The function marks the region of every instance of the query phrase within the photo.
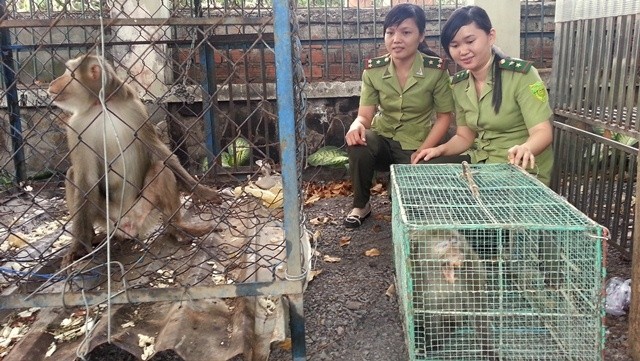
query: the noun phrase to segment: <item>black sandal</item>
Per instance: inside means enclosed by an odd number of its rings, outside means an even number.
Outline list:
[[[368,218],[371,214],[371,210],[369,210],[365,215],[361,217],[362,216],[351,214],[349,215],[345,218],[343,223],[346,229],[347,228],[352,229],[360,227],[366,218]]]

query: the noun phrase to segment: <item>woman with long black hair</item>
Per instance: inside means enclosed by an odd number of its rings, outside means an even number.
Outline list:
[[[495,46],[496,32],[485,10],[477,6],[467,6],[455,10],[444,25],[441,34],[441,44],[451,59],[464,69],[452,76],[452,86],[456,109],[456,134],[445,144],[423,150],[418,156],[418,160],[429,160],[436,157],[460,154],[464,152],[470,156],[472,163],[511,163],[527,169],[545,184],[549,185],[553,161],[552,141],[553,131],[550,120],[553,114],[549,104],[546,88],[537,71],[530,62],[508,57]]]

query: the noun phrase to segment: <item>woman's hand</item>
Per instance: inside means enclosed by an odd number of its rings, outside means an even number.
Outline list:
[[[351,125],[348,131],[345,136],[346,141],[348,146],[359,145],[366,145],[366,139],[365,134],[366,128],[361,122],[356,119]]]
[[[416,150],[411,156],[411,164],[416,164],[422,161],[427,161],[434,158],[441,156],[443,152],[440,147],[431,147],[433,148],[428,148],[420,150]]]
[[[544,151],[547,147],[551,145],[553,138],[553,128],[550,121],[547,120],[529,129],[529,137],[525,143],[511,147],[508,151],[508,162],[511,164],[517,165],[525,169],[529,168],[532,169],[535,167],[535,154],[539,154]]]
[[[350,126],[348,131],[345,135],[345,139],[348,146],[361,145],[366,145],[366,129],[369,129],[371,126],[373,117],[374,117],[377,111],[377,105],[360,105],[358,110],[358,114],[356,118]]]
[[[531,170],[535,167],[535,156],[528,147],[523,144],[511,147],[508,151],[508,162],[521,167],[526,170],[528,165]]]

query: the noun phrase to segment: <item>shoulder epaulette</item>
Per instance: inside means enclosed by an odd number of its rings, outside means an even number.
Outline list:
[[[442,70],[446,70],[447,69],[446,60],[442,59],[442,58],[425,55],[424,54],[422,55],[424,60],[423,64],[425,67],[438,69]]]
[[[388,54],[383,56],[367,59],[365,60],[364,67],[365,69],[369,69],[384,66],[389,64],[390,60],[391,60],[389,55]]]
[[[455,84],[466,79],[468,79],[469,75],[469,71],[467,70],[462,70],[453,75],[451,81],[452,84]]]
[[[519,72],[524,74],[528,73],[532,66],[532,61],[526,61],[521,59],[513,58],[507,58],[501,60],[499,65],[501,69],[512,70],[510,71]]]

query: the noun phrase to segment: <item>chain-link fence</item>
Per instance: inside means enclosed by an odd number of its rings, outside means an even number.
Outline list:
[[[300,35],[303,47],[303,64],[309,82],[360,81],[363,60],[384,54],[383,31],[384,16],[397,1],[349,1],[306,2],[299,1],[297,12],[301,30]],[[548,1],[537,1],[523,0],[521,4],[520,57],[532,61],[538,69],[551,67],[553,48],[553,20],[555,3]],[[432,50],[446,57],[439,40],[441,27],[456,8],[467,5],[467,1],[457,0],[446,1],[414,0],[410,2],[423,7],[426,13],[426,42]]]
[[[254,359],[268,351],[275,332],[257,323],[283,314],[272,309],[286,309],[282,294],[300,294],[310,258],[309,239],[300,227],[305,98],[296,20],[288,2],[243,4],[166,1],[0,1],[0,46],[2,50],[2,124],[0,132],[0,310],[33,306],[87,306],[100,303],[117,304],[166,301],[189,301],[226,297],[246,298],[248,306],[241,308],[230,305],[224,312],[246,314],[251,324]],[[95,113],[116,116],[80,118],[81,111],[73,108],[72,116],[53,105],[46,88],[65,71],[74,82],[85,85],[80,69],[68,68],[68,61],[83,54],[100,54],[127,85],[119,87],[119,92],[131,90],[135,97],[141,99],[148,114],[133,114],[121,100],[101,88],[106,100],[86,87],[80,90],[101,102],[73,106],[77,108],[104,107]],[[180,196],[178,208],[162,208],[164,203],[171,202],[176,190],[154,186],[158,184],[193,182]],[[138,186],[134,202],[120,201],[121,209],[109,209],[128,186]],[[130,219],[148,225],[144,234],[121,233]],[[218,188],[222,205],[198,196],[198,189]],[[93,128],[104,132],[105,149],[120,149],[115,156],[103,153],[103,143],[90,135]],[[151,204],[148,217],[140,219],[126,216],[144,208],[145,200]],[[90,245],[88,254],[68,254],[73,244]],[[74,224],[82,221],[94,236],[80,237]],[[157,155],[156,136],[174,153]],[[204,231],[196,235],[175,226],[180,222]],[[141,159],[120,170],[120,157],[126,161],[131,156]],[[301,310],[301,298],[292,300],[292,310]],[[294,336],[294,353],[304,346]],[[277,30],[288,45],[276,44]],[[190,174],[170,174],[181,166]],[[144,124],[131,124],[132,119],[143,117]],[[135,174],[141,174],[145,182],[136,184]],[[98,128],[95,122],[107,123],[107,129]],[[248,353],[243,341],[238,351]],[[154,165],[160,177],[152,178]],[[72,82],[62,92],[74,90]],[[100,169],[93,180],[92,168]]]

